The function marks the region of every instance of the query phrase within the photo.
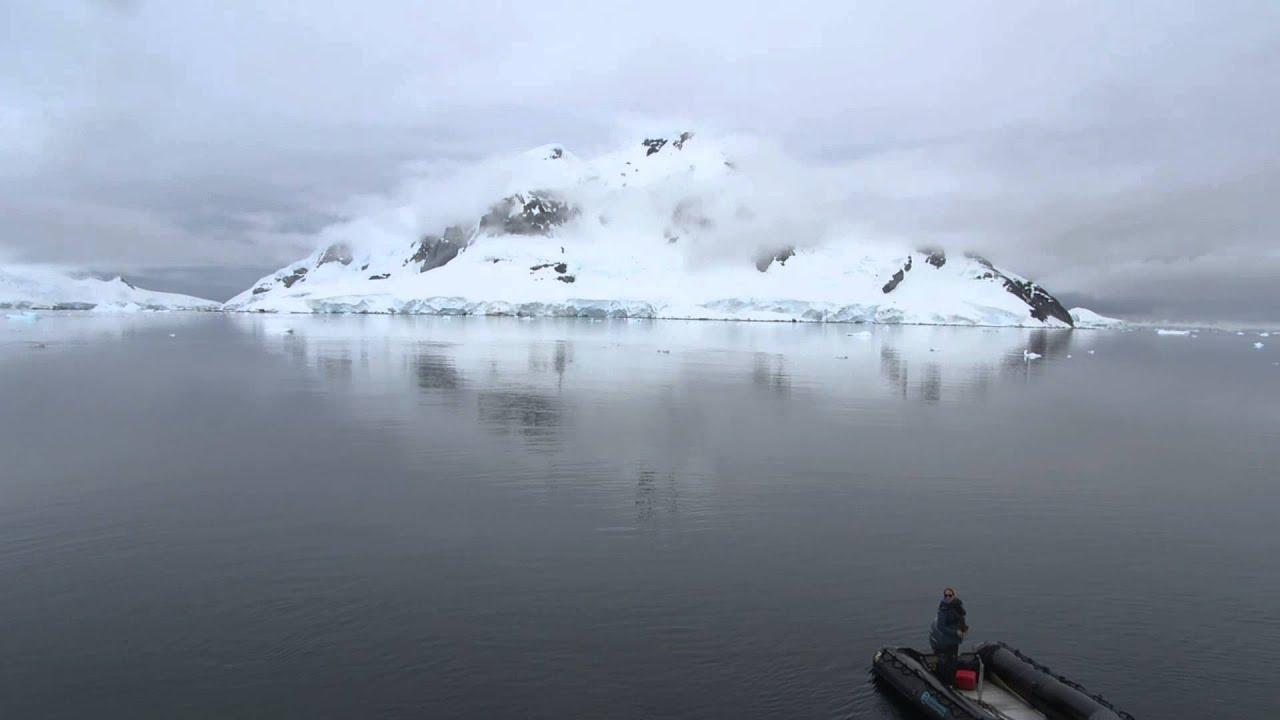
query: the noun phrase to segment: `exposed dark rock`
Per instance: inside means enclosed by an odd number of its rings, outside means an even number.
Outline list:
[[[668,142],[665,138],[647,138],[642,141],[642,145],[647,148],[646,156],[650,156],[659,152]]]
[[[555,278],[561,282],[570,283],[574,283],[576,280],[576,276],[569,274],[565,274],[563,275],[559,275]]]
[[[994,267],[990,261],[980,255],[968,254],[966,255],[978,262],[986,268],[986,272],[982,273],[978,279],[991,279],[1000,281],[1006,290],[1020,299],[1029,306],[1031,317],[1044,322],[1051,316],[1074,328],[1074,322],[1069,313],[1060,302],[1043,288],[1028,280],[1010,277]]]
[[[390,277],[390,273],[388,271],[387,273],[383,273],[375,275],[369,276],[368,280],[382,280],[386,279]]]
[[[559,159],[563,157],[563,149],[559,147],[552,148],[548,159]]]
[[[679,240],[679,236],[675,235],[671,235],[666,238],[668,244],[674,244]]]
[[[369,265],[367,263],[363,265],[360,268],[361,271],[364,271],[368,269]]]
[[[944,266],[946,262],[946,256],[944,251],[940,249],[928,249],[921,252],[927,252],[926,262],[936,268],[940,268]]]
[[[92,310],[96,305],[95,303],[75,302],[60,302],[53,305],[53,310]]]
[[[549,268],[552,268],[558,275],[564,275],[568,270],[567,263],[562,262],[558,263],[544,263],[529,267],[531,272],[535,272]]]
[[[270,291],[270,287],[260,286],[253,289],[252,294],[255,295],[266,293]]]
[[[480,230],[489,234],[537,235],[550,235],[554,228],[564,224],[577,215],[577,210],[547,191],[534,191],[527,194],[515,194],[494,205],[480,221]]]
[[[317,263],[317,267],[333,262],[338,262],[345,266],[350,264],[353,260],[350,248],[346,243],[335,243],[326,249]]]
[[[452,260],[464,249],[470,244],[470,238],[465,230],[460,226],[455,225],[447,227],[442,236],[432,235],[426,235],[416,243],[417,248],[415,252],[405,263],[406,265],[413,262],[421,263],[419,272],[425,272],[443,266]]]
[[[682,132],[677,140],[673,141],[672,144],[676,149],[682,150],[685,143],[693,137],[693,133],[689,132]]]
[[[892,292],[905,278],[905,273],[910,271],[912,267],[912,257],[908,256],[907,260],[902,268],[894,273],[890,281],[884,285],[882,289],[885,294]]]
[[[305,277],[309,269],[300,267],[294,269],[292,274],[281,279],[282,284],[287,288],[292,287],[295,283],[300,282],[305,280]]]
[[[905,276],[904,272],[902,270],[898,270],[893,275],[890,281],[884,285],[882,289],[885,294],[892,292],[901,283]]]
[[[767,251],[758,256],[755,262],[756,269],[761,272],[766,272],[775,260],[781,265],[785,265],[786,260],[794,256],[795,251],[793,246],[788,246],[776,251]]]

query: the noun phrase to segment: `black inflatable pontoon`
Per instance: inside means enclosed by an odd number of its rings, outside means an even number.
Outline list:
[[[1079,685],[1058,675],[1003,643],[986,643],[973,652],[960,653],[957,667],[977,671],[979,680],[974,690],[962,690],[944,685],[935,675],[939,656],[904,648],[884,648],[874,655],[872,669],[878,679],[924,713],[925,717],[970,720],[1133,720],[1132,716],[1117,709],[1098,696],[1092,695]]]

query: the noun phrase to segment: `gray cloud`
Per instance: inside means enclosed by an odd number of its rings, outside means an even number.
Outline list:
[[[1280,7],[1272,2],[1105,2],[1036,7],[1023,3],[584,3],[415,3],[151,2],[128,0],[65,6],[9,2],[0,31],[0,248],[10,257],[118,270],[191,287],[222,287],[253,268],[273,268],[311,247],[310,233],[344,215],[356,197],[389,192],[416,161],[460,161],[555,141],[588,155],[652,128],[685,125],[760,132],[815,164],[847,166],[848,203],[869,229],[926,243],[972,246],[1070,296],[1088,299],[1099,309],[1174,317],[1276,318],[1280,140],[1273,127],[1280,91]]]

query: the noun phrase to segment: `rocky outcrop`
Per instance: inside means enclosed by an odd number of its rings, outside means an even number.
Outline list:
[[[327,247],[321,256],[317,264],[317,267],[333,262],[339,263],[345,266],[350,264],[353,260],[350,247],[345,243],[336,243]]]
[[[554,194],[546,191],[533,191],[526,194],[516,194],[508,197],[493,206],[480,220],[479,228],[481,232],[491,235],[505,234],[516,235],[550,235],[555,228],[565,224],[577,215],[578,210]]]
[[[1029,306],[1031,317],[1043,322],[1052,317],[1074,328],[1074,320],[1066,308],[1055,298],[1043,288],[1029,280],[1009,276],[996,268],[990,261],[980,255],[970,254],[968,256],[984,267],[986,271],[978,278],[995,280],[1002,283],[1005,290],[1019,298]]]
[[[883,286],[882,291],[886,294],[893,292],[905,278],[907,272],[911,271],[912,265],[912,257],[909,255],[906,261],[902,268],[895,272],[889,281]]]
[[[308,269],[304,267],[299,267],[294,269],[292,273],[280,279],[280,281],[286,288],[290,288],[296,283],[304,281],[306,276],[308,273]]]
[[[460,226],[455,225],[447,228],[442,235],[427,235],[414,243],[415,251],[403,264],[419,263],[419,272],[425,272],[443,266],[452,260],[464,249],[469,245],[473,237],[473,233],[469,233]]]
[[[647,138],[642,141],[642,145],[647,148],[646,156],[651,156],[661,151],[661,149],[669,142],[664,138]]]
[[[773,262],[777,261],[780,265],[784,265],[788,259],[794,256],[795,252],[794,246],[788,246],[779,250],[773,251],[766,251],[756,257],[755,264],[758,271],[765,272],[769,269]]]
[[[646,148],[646,157],[656,154],[669,144],[677,150],[682,150],[685,144],[695,136],[690,132],[682,132],[676,139],[670,141],[666,138],[647,138],[642,141],[642,146]]]

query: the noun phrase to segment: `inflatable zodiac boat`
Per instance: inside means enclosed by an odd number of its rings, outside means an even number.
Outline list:
[[[939,656],[906,648],[883,648],[874,655],[872,669],[878,679],[924,713],[925,717],[968,720],[1134,720],[1132,716],[1119,710],[1096,695],[1091,694],[1078,684],[1054,673],[1004,643],[989,643],[979,646],[977,651],[959,654],[954,685],[945,684],[936,677]]]

